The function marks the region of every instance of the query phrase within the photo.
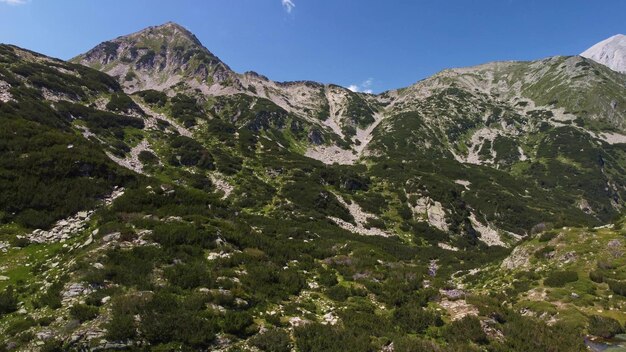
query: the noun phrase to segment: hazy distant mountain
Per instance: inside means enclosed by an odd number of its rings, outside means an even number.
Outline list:
[[[605,65],[614,70],[619,72],[626,73],[626,35],[618,34],[598,43],[581,53],[581,56],[588,58]]]

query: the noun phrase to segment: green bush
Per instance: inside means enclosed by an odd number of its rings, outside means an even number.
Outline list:
[[[14,336],[19,334],[27,330],[36,325],[36,321],[31,317],[21,318],[21,317],[17,319],[10,322],[10,323],[4,332],[10,336]]]
[[[477,317],[469,315],[461,319],[454,321],[445,327],[444,337],[447,341],[455,343],[465,343],[469,341],[480,344],[484,344],[488,343],[487,335],[486,335],[481,326],[480,321]]]
[[[596,265],[599,270],[611,270],[616,269],[616,265],[611,261],[606,259],[601,259],[597,261]]]
[[[258,334],[249,339],[249,343],[263,351],[272,352],[287,352],[291,351],[291,340],[290,336],[288,332],[282,329],[271,329],[259,334]]]
[[[445,232],[438,229],[430,225],[426,222],[414,222],[412,225],[412,230],[414,234],[415,241],[421,241],[422,238],[428,241],[435,242],[445,240],[449,237]]]
[[[406,221],[410,220],[412,218],[413,214],[411,210],[407,205],[403,203],[399,208],[397,211],[401,218]]]
[[[191,127],[197,124],[196,119],[205,115],[202,108],[197,102],[195,98],[182,94],[177,94],[173,99],[172,97],[171,113],[174,117],[182,121],[183,125],[186,127]]]
[[[94,206],[98,198],[108,194],[115,185],[122,185],[131,179],[130,175],[107,158],[100,147],[86,140],[69,129],[67,120],[60,114],[38,100],[30,98],[19,104],[0,104],[0,123],[4,128],[0,129],[0,152],[3,156],[0,160],[0,173],[5,175],[4,182],[0,182],[0,213],[9,214],[1,219],[2,223],[15,221],[29,228],[47,228],[56,220]],[[64,102],[58,102],[57,107],[62,111]],[[18,155],[28,155],[27,159]]]
[[[178,342],[192,347],[196,349],[207,349],[213,342],[217,328],[217,323],[215,317],[204,309],[194,305],[186,305],[186,301],[181,302],[173,294],[165,292],[157,292],[153,297],[140,312],[141,320],[139,328],[143,337],[152,344],[165,344]]]
[[[300,291],[306,287],[306,282],[305,277],[296,270],[292,269],[282,270],[276,265],[272,263],[266,263],[260,264],[256,263],[247,267],[248,273],[242,280],[243,285],[251,290],[255,300],[260,301],[279,299],[287,299],[291,295],[297,295]]]
[[[338,282],[337,277],[333,269],[320,268],[318,282],[324,287],[331,287],[337,284]]]
[[[215,169],[213,157],[203,145],[191,138],[184,136],[178,136],[172,140],[171,145],[174,151],[170,159],[170,164],[174,165],[191,166],[196,166],[203,169],[210,170]]]
[[[590,280],[596,283],[602,283],[604,280],[604,276],[602,272],[598,270],[593,270],[589,272],[589,276]]]
[[[555,271],[550,273],[544,280],[544,285],[552,287],[564,287],[568,283],[574,282],[578,281],[578,273],[575,271],[571,271],[565,270],[567,271]]]
[[[241,337],[246,337],[250,335],[255,332],[253,326],[254,323],[252,315],[247,312],[235,311],[228,311],[225,315],[222,321],[222,328],[224,332]]]
[[[407,304],[398,308],[397,308],[393,315],[395,324],[407,333],[415,333],[419,334],[424,332],[429,326],[442,326],[443,322],[441,318],[438,314],[422,308],[421,306],[413,304]]]
[[[10,241],[11,245],[14,247],[24,248],[30,245],[30,241],[26,238],[24,237],[20,238],[16,237]]]
[[[592,335],[608,339],[613,337],[624,332],[622,325],[616,320],[612,318],[594,315],[589,318],[588,332]]]
[[[375,121],[373,115],[375,112],[371,105],[364,99],[360,96],[355,94],[350,94],[348,97],[348,104],[346,110],[346,116],[350,116],[353,123],[359,127],[363,128],[369,125]]]
[[[403,336],[398,338],[393,341],[394,347],[394,352],[443,352],[443,349],[438,346],[433,342],[415,337],[409,336]]]
[[[63,288],[63,282],[56,282],[50,286],[46,292],[40,296],[38,300],[35,303],[36,306],[41,307],[46,306],[52,309],[57,309],[62,306],[61,297],[61,291]]]
[[[365,332],[360,334],[346,331],[337,327],[330,326],[317,323],[311,323],[295,329],[294,332],[297,350],[301,352],[352,352],[373,351],[371,344],[370,346],[369,332]]]
[[[158,163],[158,159],[159,160],[157,156],[151,152],[146,150],[144,150],[139,153],[138,158],[141,163],[145,165],[154,164]]]
[[[97,317],[99,312],[98,307],[91,306],[82,304],[78,304],[70,307],[70,315],[75,319],[82,323],[83,322],[91,320]]]
[[[502,330],[505,336],[505,340],[500,351],[540,351],[563,352],[577,352],[588,351],[582,338],[582,331],[567,325],[561,323],[557,323],[551,326],[541,320],[530,317],[525,317],[518,314],[508,314],[506,323],[503,326]]]
[[[183,245],[193,245],[202,248],[211,248],[216,238],[215,234],[209,233],[190,224],[182,223],[169,223],[165,224],[160,224],[155,228],[151,237],[156,242],[166,247],[171,247]]]
[[[614,280],[610,279],[604,279],[606,280],[604,281],[608,283],[610,289],[616,294],[623,295],[621,296],[626,296],[626,281]]]
[[[62,340],[51,339],[46,341],[45,342],[41,347],[40,352],[62,352],[67,351],[67,349],[64,345]]]
[[[115,341],[124,341],[132,339],[137,336],[136,328],[137,329],[134,316],[130,314],[126,314],[114,313],[113,317],[106,326],[107,331],[106,338]]]
[[[142,289],[147,289],[152,287],[151,277],[154,266],[161,260],[161,252],[158,248],[152,247],[137,247],[127,251],[116,249],[108,251],[105,263],[105,278],[119,284],[130,286],[135,286]]]
[[[330,298],[335,301],[342,302],[346,300],[351,294],[351,290],[348,288],[344,286],[340,285],[335,285],[326,289],[326,295]]]
[[[18,306],[18,298],[12,286],[9,286],[4,292],[0,293],[0,316],[16,311]]]
[[[155,51],[151,50],[149,50],[138,59],[136,64],[137,68],[141,68],[143,66],[151,66],[154,62],[156,55]]]
[[[168,100],[167,95],[163,92],[158,91],[154,90],[145,90],[147,91],[143,91],[136,93],[136,94],[143,98],[146,103],[160,107],[164,107]]]
[[[106,108],[108,110],[118,112],[127,112],[133,110],[139,110],[139,108],[133,100],[127,95],[123,93],[117,93],[112,95],[110,101],[107,103]]]
[[[125,76],[124,79],[124,81],[129,82],[136,78],[138,78],[137,77],[136,73],[132,71],[128,71]]]
[[[534,252],[534,257],[538,259],[546,259],[549,255],[550,253],[554,252],[555,248],[554,246],[546,246],[544,247],[543,247]]]
[[[191,187],[208,192],[212,192],[214,189],[213,184],[210,178],[206,175],[198,173],[194,174],[189,173],[189,179],[188,183]]]
[[[82,89],[81,84],[83,84],[80,79],[72,75],[60,72],[54,69],[38,63],[29,62],[25,62],[14,68],[14,72],[28,79],[32,85],[38,88],[45,88],[58,93],[68,95],[76,99],[80,99],[86,97],[86,92]]]
[[[365,228],[377,228],[385,230],[387,228],[385,224],[384,220],[376,218],[369,217],[364,225]]]
[[[204,287],[208,287],[212,285],[214,280],[208,269],[207,264],[199,261],[187,264],[183,263],[175,265],[167,269],[165,275],[168,280],[174,285],[187,289],[190,289],[202,286]]]
[[[49,326],[55,321],[55,317],[51,316],[45,316],[38,319],[37,320],[37,324],[43,327]]]
[[[557,237],[557,233],[553,232],[544,232],[538,237],[539,242],[548,242],[553,239]]]

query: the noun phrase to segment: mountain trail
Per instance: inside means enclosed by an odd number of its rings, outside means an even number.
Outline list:
[[[357,203],[352,201],[348,204],[340,195],[336,194],[335,195],[338,200],[350,213],[355,220],[356,226],[341,219],[334,217],[328,217],[339,226],[351,232],[369,236],[376,236],[389,237],[393,235],[378,228],[373,227],[365,228],[368,219],[379,219],[376,215],[364,212]]]
[[[139,154],[144,151],[153,152],[150,146],[148,141],[144,139],[143,141],[133,148],[131,150],[126,158],[121,158],[117,157],[109,152],[106,152],[107,156],[112,160],[121,166],[141,174],[145,175],[142,162],[139,159]]]
[[[169,123],[177,130],[179,134],[188,137],[192,137],[193,135],[191,131],[177,123],[177,122],[163,114],[158,113],[153,110],[148,106],[140,101],[140,99],[133,97],[134,102],[149,116],[145,119],[146,127],[152,129],[157,129],[157,119],[163,120]]]
[[[374,116],[375,121],[365,129],[357,129],[356,139],[361,143],[353,148],[359,157],[362,156],[368,145],[373,138],[373,132],[380,123],[385,119],[384,115],[377,111],[373,116]]]
[[[321,161],[326,164],[331,165],[335,163],[342,165],[354,165],[358,159],[365,154],[367,146],[373,138],[373,132],[375,129],[385,118],[383,114],[378,112],[374,114],[375,123],[374,122],[364,129],[357,129],[357,133],[353,141],[359,141],[359,145],[354,145],[349,149],[343,149],[336,145],[311,147],[306,151],[305,156]],[[330,118],[323,123],[336,132],[335,129],[340,130],[339,126],[334,119]]]

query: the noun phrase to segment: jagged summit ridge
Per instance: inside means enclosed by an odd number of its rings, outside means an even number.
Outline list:
[[[614,70],[622,73],[626,73],[626,35],[618,34],[596,44],[582,53],[581,56],[588,58],[605,65]]]
[[[172,31],[177,34],[185,37],[191,41],[198,46],[202,46],[200,40],[190,31],[183,26],[175,22],[169,21],[162,25],[149,27],[137,33],[140,33],[146,31]]]
[[[367,127],[364,121],[374,122],[372,106],[379,104],[374,95],[350,92],[346,87],[309,81],[277,82],[255,72],[236,73],[201,44],[197,37],[182,26],[171,22],[159,26],[150,27],[135,33],[104,42],[86,53],[76,57],[73,61],[106,73],[116,78],[127,94],[152,89],[165,92],[171,96],[181,93],[192,95],[199,100],[206,101],[208,97],[233,97],[238,95],[244,99],[267,99],[287,112],[305,119],[319,131],[323,130],[335,135],[334,139],[345,139],[347,144],[357,143],[351,139],[358,138],[357,129]],[[329,139],[317,138],[317,131],[311,138],[318,144]],[[351,116],[356,110],[363,116]],[[341,129],[351,132],[345,135]]]
[[[194,88],[202,88],[206,94],[210,92],[213,85],[230,79],[234,76],[234,72],[216,56],[203,46],[196,36],[182,26],[172,22],[168,22],[162,25],[149,27],[138,32],[101,43],[86,53],[76,57],[72,61],[95,68],[117,78],[126,90],[131,92],[148,89],[164,90],[179,84],[186,84]]]
[[[621,131],[625,131],[624,114],[623,76],[590,59],[581,57],[553,57],[535,61],[493,62],[478,66],[445,70],[412,86],[375,95],[351,92],[344,87],[307,81],[277,82],[255,72],[236,73],[205,48],[194,35],[178,24],[169,22],[163,25],[149,28],[102,44],[76,59],[81,63],[116,77],[127,93],[150,89],[161,90],[169,95],[188,94],[209,105],[217,104],[218,109],[235,101],[248,101],[232,111],[231,119],[243,112],[241,106],[253,107],[260,100],[266,100],[306,122],[308,138],[305,155],[329,163],[353,164],[358,159],[390,151],[380,144],[398,114],[419,111],[427,126],[454,131],[461,116],[456,116],[457,109],[452,106],[443,109],[441,102],[472,99],[479,105],[501,105],[499,99],[508,102],[495,110],[507,108],[525,116],[536,107],[550,112],[558,124],[578,118],[588,121],[592,130],[607,126]],[[459,160],[478,163],[477,156],[463,149],[452,150],[437,143],[425,143],[420,149],[438,148],[439,152],[460,155]],[[602,85],[605,94],[589,94],[589,88]],[[477,116],[470,124],[483,123],[490,118]],[[459,136],[451,132],[450,142],[455,144]],[[476,110],[477,114],[489,115],[485,107]],[[515,149],[517,159],[527,157]],[[464,100],[465,110],[469,102]]]

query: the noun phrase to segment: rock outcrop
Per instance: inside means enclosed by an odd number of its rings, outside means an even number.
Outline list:
[[[57,221],[55,225],[49,230],[36,229],[25,237],[31,242],[36,243],[45,243],[64,242],[87,228],[89,221],[95,210],[89,210],[85,211],[81,211],[70,217]],[[124,188],[116,188],[111,194],[102,200],[103,206],[108,206],[112,204],[114,200],[124,194]]]

